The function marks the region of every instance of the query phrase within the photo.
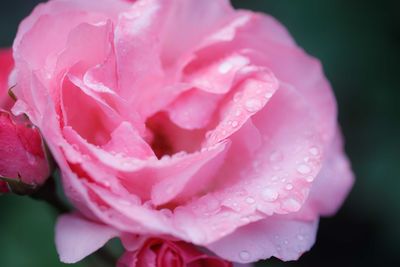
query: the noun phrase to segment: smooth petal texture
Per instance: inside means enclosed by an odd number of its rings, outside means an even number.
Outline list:
[[[76,79],[67,77],[64,81],[63,85],[63,89],[61,97],[62,104],[61,108],[63,112],[63,121],[65,125],[74,128],[83,138],[92,143],[98,145],[103,145],[109,141],[111,133],[118,124],[122,122],[120,117],[112,109],[102,102],[94,98],[85,91],[83,86]],[[92,130],[96,128],[96,132]]]
[[[319,216],[330,214],[337,210],[352,184],[351,172],[336,135],[337,123],[335,99],[319,62],[299,48],[285,28],[269,16],[248,11],[235,11],[226,0],[150,0],[130,1],[104,0],[98,1],[54,0],[38,7],[21,25],[14,44],[16,93],[18,100],[12,111],[17,114],[27,114],[43,135],[61,170],[65,193],[83,216],[91,221],[100,222],[119,233],[127,249],[136,251],[145,237],[162,236],[210,248],[225,258],[244,263],[273,256],[286,260],[297,258],[313,244]],[[82,254],[72,255],[68,260],[77,260],[100,246],[108,238],[104,235],[80,244]],[[137,263],[135,251],[131,251],[122,261],[129,266]],[[163,253],[166,262],[174,262],[179,258],[167,248]],[[148,261],[154,261],[160,249],[143,257]],[[80,223],[67,219],[67,224],[89,225],[81,219]],[[66,242],[63,248],[67,251],[70,243]]]
[[[185,129],[201,129],[207,126],[211,121],[213,114],[217,109],[220,98],[218,95],[212,94],[195,89],[185,92],[178,97],[172,104],[168,106],[167,110],[169,114],[171,120],[177,125]]]
[[[110,140],[103,148],[109,152],[123,155],[134,158],[143,159],[148,159],[155,156],[151,148],[141,137],[138,132],[134,129],[130,123],[126,122],[123,122],[111,133]]]
[[[165,32],[161,57],[165,66],[178,64],[176,55],[184,58],[188,57],[190,52],[199,42],[208,37],[209,34],[217,30],[221,26],[228,21],[235,15],[232,8],[227,0],[207,0],[203,1],[190,0],[186,1],[169,1],[169,9],[168,18],[166,19]],[[196,32],[192,30],[196,28]]]
[[[160,1],[151,1],[145,0],[139,5],[133,5],[129,11],[121,15],[116,28],[115,35],[116,60],[117,62],[119,87],[118,92],[122,97],[132,101],[135,106],[141,105],[138,103],[149,103],[154,94],[154,89],[160,86],[163,78],[163,72],[160,59],[158,57],[159,44],[156,40],[159,34],[158,31],[161,21],[159,14],[162,6],[168,4]],[[148,88],[145,90],[140,90],[140,88]]]
[[[60,256],[61,261],[65,263],[74,263],[79,261],[100,248],[111,239],[119,235],[117,231],[107,226],[86,220],[76,215],[70,214],[72,215],[64,215],[59,218],[56,227],[56,242],[57,250]]]
[[[221,143],[217,146],[211,148],[206,152],[196,154],[192,157],[183,159],[180,163],[172,166],[172,170],[170,171],[167,169],[161,169],[167,177],[160,179],[161,181],[153,186],[151,194],[152,194],[152,201],[155,205],[159,205],[166,204],[183,190],[187,184],[209,161],[213,161],[215,157],[219,154],[226,148],[226,144]],[[195,187],[200,187],[202,182],[201,177],[198,177],[199,180],[195,181],[197,185],[193,184],[190,186]],[[208,170],[211,167],[207,166]],[[166,173],[164,172],[169,171]]]

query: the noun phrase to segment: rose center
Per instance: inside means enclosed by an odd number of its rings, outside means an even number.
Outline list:
[[[177,153],[182,152],[191,153],[200,150],[202,141],[203,141],[205,134],[205,130],[201,129],[197,130],[188,130],[181,128],[172,122],[164,112],[160,112],[149,118],[145,123],[149,133],[149,138],[146,139],[148,143],[157,157],[160,158],[166,155],[172,156]]]

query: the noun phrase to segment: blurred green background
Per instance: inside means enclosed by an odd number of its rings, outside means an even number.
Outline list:
[[[307,267],[354,266],[400,266],[400,103],[400,66],[400,1],[392,0],[351,0],[237,0],[232,3],[237,7],[261,11],[271,14],[285,25],[304,49],[321,60],[325,68],[325,72],[332,84],[339,103],[340,119],[346,140],[346,149],[353,165],[357,180],[354,189],[341,210],[334,218],[325,218],[321,220],[317,241],[313,249],[296,262],[283,263],[277,260],[271,260],[257,265],[274,267],[289,266]],[[65,266],[58,261],[53,242],[53,229],[55,214],[46,204],[28,199],[9,196],[3,196],[0,200],[0,267],[50,267]],[[18,23],[40,1],[28,0],[2,1],[0,12],[0,46],[5,47],[11,45]],[[87,263],[73,266],[89,266]]]

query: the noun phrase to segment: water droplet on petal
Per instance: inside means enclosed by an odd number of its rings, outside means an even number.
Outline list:
[[[264,97],[267,99],[271,98],[273,94],[273,92],[268,92],[264,94]]]
[[[297,171],[302,174],[307,174],[311,172],[311,168],[307,165],[306,164],[302,164],[298,166]]]
[[[300,234],[298,235],[297,236],[298,240],[304,240],[304,236]]]
[[[293,185],[291,184],[287,184],[285,188],[287,189],[285,190],[292,190],[293,189]]]
[[[319,153],[319,151],[317,147],[313,147],[309,149],[310,154],[315,155],[313,156],[317,156]]]
[[[231,125],[232,125],[233,128],[236,128],[237,127],[239,123],[237,121],[233,121]]]
[[[313,176],[307,176],[306,179],[307,182],[313,182],[314,178]]]
[[[221,64],[218,69],[221,74],[225,74],[229,72],[233,67],[231,63],[227,62],[225,62]]]
[[[301,208],[301,204],[296,200],[292,198],[288,198],[282,202],[282,209],[283,209],[289,212],[293,212],[297,211]]]
[[[247,197],[246,199],[246,203],[250,204],[254,204],[255,203],[255,199],[252,197]]]
[[[246,109],[250,112],[255,112],[261,109],[262,108],[262,104],[260,100],[256,99],[250,99],[246,101],[245,105]]]
[[[261,195],[264,200],[270,202],[275,201],[278,197],[278,193],[275,191],[269,188],[265,188],[262,192]]]
[[[249,260],[251,256],[249,252],[245,250],[244,250],[240,252],[239,255],[240,259],[243,261],[247,261]]]

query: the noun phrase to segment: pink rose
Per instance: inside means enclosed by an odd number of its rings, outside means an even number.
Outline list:
[[[0,108],[4,110],[5,109],[9,110],[12,106],[13,102],[12,98],[9,96],[8,91],[9,88],[8,83],[9,75],[11,72],[13,68],[14,64],[12,55],[12,51],[9,49],[0,49]]]
[[[332,214],[340,207],[352,184],[352,173],[342,147],[341,136],[338,129],[335,98],[319,62],[300,49],[283,26],[267,15],[241,10],[236,12],[226,0],[143,0],[134,2],[111,0],[54,0],[38,6],[20,26],[14,45],[17,82],[15,93],[19,99],[13,112],[26,114],[39,127],[61,169],[65,191],[70,200],[88,220],[72,215],[62,216],[57,225],[57,247],[63,262],[76,262],[97,249],[115,235],[128,240],[131,235],[152,236],[167,236],[204,247],[230,261],[245,263],[274,256],[284,260],[295,260],[313,245],[319,217]]]
[[[183,242],[175,242],[155,238],[147,240],[139,250],[135,252],[125,253],[118,263],[117,267],[146,267],[150,266],[159,267],[199,267],[203,266],[212,267],[232,267],[232,264],[219,258],[209,256],[203,252],[198,251],[193,245]]]
[[[35,187],[42,184],[46,180],[49,175],[49,166],[43,148],[43,144],[38,130],[31,125],[26,119],[14,117],[9,111],[14,102],[8,93],[8,78],[13,66],[12,50],[0,50],[0,156],[0,193],[8,192],[8,187],[5,181],[20,181],[25,184]]]

